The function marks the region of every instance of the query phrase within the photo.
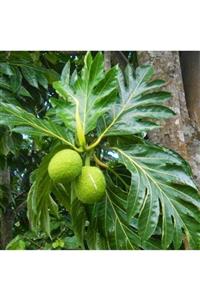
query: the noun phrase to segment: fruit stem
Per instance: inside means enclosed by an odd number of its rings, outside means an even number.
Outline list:
[[[94,159],[97,164],[98,165],[103,168],[109,169],[108,168],[107,164],[103,163],[102,161],[98,159],[98,158],[94,153]]]
[[[93,150],[86,152],[85,165],[86,166],[90,166],[90,162],[92,154],[93,154]]]

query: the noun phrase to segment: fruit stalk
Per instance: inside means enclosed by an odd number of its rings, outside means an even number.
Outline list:
[[[94,159],[97,165],[103,168],[108,169],[108,168],[107,164],[103,163],[102,161],[98,159],[98,158],[94,153]]]

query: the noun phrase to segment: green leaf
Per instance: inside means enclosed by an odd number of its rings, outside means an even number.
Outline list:
[[[52,243],[53,250],[54,249],[56,249],[59,248],[57,249],[62,248],[64,247],[64,241],[59,239],[56,240],[56,241]]]
[[[134,72],[130,65],[128,65],[125,71],[125,77],[121,70],[118,71],[118,80],[120,100],[114,104],[104,117],[104,128],[102,128],[102,132],[98,140],[99,141],[105,136],[111,136],[130,135],[151,130],[159,126],[157,123],[151,122],[155,119],[162,120],[173,116],[174,112],[167,107],[163,106],[162,103],[170,98],[170,94],[166,92],[151,91],[159,88],[164,85],[164,81],[160,80],[156,80],[150,81],[151,78],[154,72],[150,65],[145,65],[138,67]]]
[[[13,70],[11,66],[7,63],[0,63],[0,73],[10,76],[14,75],[13,74]]]
[[[68,237],[64,238],[64,245],[66,249],[70,250],[79,249],[79,243],[76,237],[77,236],[71,236],[73,237]]]
[[[75,118],[75,106],[73,103],[65,101],[64,99],[60,98],[58,99],[53,97],[51,98],[50,99],[50,103],[52,104],[52,108],[48,110],[46,116],[51,118],[52,119],[53,119],[56,124],[64,124],[68,130],[69,128],[69,130],[74,133],[76,129]]]
[[[26,246],[25,242],[21,237],[20,235],[17,235],[15,238],[10,241],[6,247],[6,250],[25,250]]]
[[[107,183],[107,189],[105,199],[89,208],[89,226],[87,232],[87,237],[86,239],[90,249],[108,249],[125,250],[129,250],[141,248],[146,249],[158,249],[153,240],[146,242],[142,245],[141,240],[138,234],[136,229],[128,222],[126,209],[127,201],[127,193],[118,186],[120,185],[115,185],[108,174],[106,175]],[[118,178],[121,176],[117,174]]]
[[[9,91],[10,93],[10,97],[4,101],[11,103],[15,102],[13,100],[12,102],[11,96],[14,100],[13,94],[11,93],[16,93],[20,95],[21,96],[31,97],[30,93],[22,86],[21,85],[21,77],[20,73],[16,68],[16,71],[14,75],[9,79],[2,76],[0,78],[0,88],[4,89],[2,90],[0,90],[1,92],[1,94]]]
[[[52,192],[56,198],[56,201],[61,205],[69,212],[70,212],[71,208],[70,198],[70,194],[69,187],[68,188],[62,184],[60,183],[56,183],[58,184],[54,184],[52,188]]]
[[[57,57],[56,53],[52,52],[49,52],[44,54],[45,57],[50,63],[55,64],[56,64],[58,60],[58,55]]]
[[[27,205],[28,211],[27,213],[29,221],[33,230],[36,231],[42,230],[46,232],[50,237],[50,220],[49,211],[53,209],[54,214],[58,215],[58,210],[57,205],[52,198],[51,195],[53,184],[48,174],[48,165],[50,161],[53,156],[58,150],[58,148],[54,148],[48,155],[46,155],[43,159],[40,165],[36,171],[34,175],[35,178],[33,182],[27,198]]]
[[[14,93],[18,93],[20,91],[22,80],[22,76],[18,68],[14,67],[13,68],[13,73],[10,79],[10,82],[11,88],[13,92]]]
[[[55,216],[58,218],[59,216],[59,209],[57,204],[50,195],[49,200],[49,204],[50,212]]]
[[[27,90],[22,86],[21,86],[19,91],[19,95],[32,98],[32,97],[28,90]]]
[[[86,214],[85,208],[84,206],[76,197],[73,190],[73,185],[72,183],[71,193],[72,191],[71,202],[71,209],[72,227],[74,232],[79,242],[79,244],[84,250],[84,242],[85,232]]]
[[[71,135],[69,135],[67,130],[55,124],[51,121],[43,120],[36,118],[33,114],[29,113],[21,108],[10,104],[0,103],[0,118],[1,116],[0,124],[2,124],[14,127],[13,131],[19,132],[23,134],[27,133],[27,134],[39,136],[38,135],[53,137],[61,141],[65,144],[70,146],[74,148],[73,144],[67,139],[71,139]]]
[[[12,92],[6,90],[0,89],[0,103],[1,101],[12,104],[19,106],[20,106],[20,104],[18,100],[14,97]]]
[[[48,208],[48,204],[50,199],[51,186],[51,182],[49,178],[46,170],[42,170],[42,167],[40,167],[37,179],[36,180],[32,185],[27,198],[27,206],[28,210],[27,214],[32,230],[38,232],[40,229],[44,231],[50,236],[50,220]]]
[[[104,70],[104,59],[102,54],[98,53],[93,60],[91,53],[87,53],[84,62],[84,66],[81,72],[81,75],[77,75],[75,72],[70,78],[69,62],[65,67],[63,71],[61,81],[54,83],[54,87],[59,95],[69,102],[70,102],[75,106],[79,113],[83,129],[84,135],[95,129],[98,120],[108,108],[111,102],[116,99],[116,83],[117,69],[116,67],[112,68],[109,72],[105,73]]]
[[[11,152],[14,154],[15,154],[15,146],[14,141],[11,134],[7,129],[3,128],[3,133],[1,133],[0,138],[0,154],[2,154],[6,156]]]
[[[47,69],[45,72],[45,75],[48,81],[48,83],[52,85],[53,83],[54,82],[58,80],[59,80],[59,75],[55,70],[51,69]]]
[[[70,76],[70,60],[69,63],[68,61],[62,71],[61,76],[61,82],[64,84],[69,84]]]
[[[38,84],[37,75],[34,69],[29,67],[23,67],[25,66],[21,67],[21,70],[24,77],[30,85],[36,88],[38,88]]]
[[[45,89],[47,90],[48,88],[48,81],[46,77],[43,73],[39,72],[37,72],[36,75],[37,80],[40,85]]]
[[[185,233],[187,237],[189,244],[192,249],[199,249],[200,245],[200,211],[200,195],[195,185],[190,176],[190,172],[185,161],[173,152],[165,148],[151,145],[146,143],[134,144],[128,146],[112,147],[118,157],[118,161],[128,169],[132,178],[128,197],[127,198],[127,212],[130,220],[133,216],[138,216],[138,227],[139,233],[143,241],[148,240],[154,233],[158,224],[159,216],[162,216],[162,248],[167,248],[173,243],[176,249],[181,247]]]
[[[0,76],[0,88],[7,89],[5,90],[11,91],[11,88],[9,80],[6,76]]]

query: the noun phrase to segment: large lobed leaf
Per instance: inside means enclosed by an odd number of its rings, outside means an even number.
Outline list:
[[[68,130],[56,124],[50,120],[42,120],[36,117],[32,114],[17,106],[10,104],[4,103],[0,103],[0,125],[6,125],[12,127],[13,131],[25,134],[36,136],[48,136],[56,139],[69,146],[74,147],[72,143],[73,143],[72,136]]]
[[[70,202],[68,192],[65,187],[61,184],[54,184],[50,178],[48,174],[48,166],[51,159],[57,151],[63,149],[63,146],[57,145],[49,152],[49,154],[44,157],[39,166],[34,172],[32,176],[32,185],[28,194],[27,201],[27,206],[28,210],[27,212],[29,221],[33,230],[37,231],[42,230],[46,232],[50,237],[50,213],[58,217],[58,207],[57,202],[63,206],[68,210],[70,210]],[[53,200],[53,194],[56,199],[57,203]]]
[[[76,129],[75,118],[75,105],[72,103],[64,100],[60,98],[59,99],[52,97],[50,98],[50,102],[52,106],[47,112],[46,116],[52,120],[53,120],[54,123],[62,125],[64,124],[64,126],[74,134],[75,134]]]
[[[61,77],[61,81],[54,83],[54,87],[60,96],[61,96],[66,100],[74,105],[74,112],[76,108],[79,113],[83,129],[84,134],[87,134],[95,128],[99,117],[103,115],[112,101],[116,99],[117,88],[116,84],[117,74],[117,67],[114,67],[105,74],[104,67],[104,59],[102,54],[98,53],[93,60],[91,53],[87,53],[86,57],[85,55],[84,66],[80,75],[77,75],[76,70],[71,76],[70,71],[70,65],[68,62],[64,69]]]
[[[101,134],[98,140],[100,140],[105,136],[117,136],[130,135],[151,130],[160,126],[156,123],[152,121],[171,117],[175,114],[172,110],[165,106],[163,106],[163,102],[171,98],[171,94],[163,91],[157,91],[165,82],[161,80],[151,80],[154,72],[151,65],[147,65],[139,66],[134,72],[130,65],[128,65],[125,71],[125,77],[120,69],[118,72],[119,99],[118,100],[107,113],[104,117],[104,124],[102,127]]]
[[[50,236],[50,219],[49,210],[50,206],[54,205],[54,211],[56,205],[51,196],[52,183],[48,175],[47,169],[50,160],[54,152],[46,156],[41,163],[35,174],[34,173],[35,178],[29,191],[27,199],[27,209],[28,209],[27,213],[29,221],[31,225],[31,228],[37,232],[40,230],[42,230]]]
[[[89,208],[90,213],[89,216],[89,225],[87,233],[87,242],[90,249],[109,249],[122,250],[145,249],[152,249],[156,250],[161,248],[158,242],[152,239],[141,244],[141,239],[138,234],[137,227],[129,222],[128,221],[126,208],[127,202],[127,193],[118,186],[112,181],[108,173],[106,176],[107,182],[107,188],[106,192],[105,199]]]
[[[130,221],[135,215],[138,219],[138,231],[143,241],[147,240],[154,234],[159,222],[160,217],[162,220],[162,248],[168,248],[173,243],[175,249],[179,249],[186,235],[189,244],[192,249],[200,249],[200,195],[196,187],[191,178],[190,169],[185,161],[178,155],[167,149],[145,143],[139,144],[122,145],[113,148],[114,154],[118,156],[118,161],[126,167],[131,174],[131,183],[127,200],[127,214]]]

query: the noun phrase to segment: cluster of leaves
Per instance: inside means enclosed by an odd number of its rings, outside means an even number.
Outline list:
[[[0,102],[9,103],[33,113],[38,118],[42,117],[50,107],[49,98],[54,92],[52,88],[52,83],[59,78],[59,74],[67,60],[71,59],[73,68],[80,64],[82,55],[79,60],[74,56],[67,55],[60,52],[46,52],[0,52]],[[8,218],[11,218],[9,222],[20,224],[19,227],[13,225],[13,235],[25,233],[29,229],[27,224],[26,209],[25,203],[30,186],[30,182],[29,178],[32,171],[36,168],[44,155],[48,150],[51,141],[40,136],[29,136],[24,133],[23,135],[13,131],[0,120],[0,174],[6,170],[10,178],[10,182],[9,191],[2,186],[0,181],[0,222],[4,214],[6,218],[7,211],[12,211],[12,219],[8,214]],[[8,191],[11,196],[8,202]],[[0,231],[0,241],[2,236]]]
[[[171,97],[170,93],[159,90],[165,83],[161,80],[152,80],[154,72],[150,65],[140,66],[133,70],[129,64],[123,74],[117,65],[105,73],[103,55],[99,52],[94,58],[88,52],[84,60],[84,66],[81,71],[71,70],[69,61],[65,66],[62,72],[60,80],[52,83],[57,93],[50,100],[51,106],[43,118],[39,118],[31,113],[12,103],[1,103],[0,108],[1,124],[8,126],[14,132],[25,134],[36,137],[41,136],[47,137],[52,143],[48,153],[32,176],[33,182],[28,197],[28,217],[33,229],[37,232],[41,229],[51,236],[51,215],[59,216],[59,206],[64,207],[67,211],[70,222],[79,244],[82,249],[179,249],[184,247],[185,240],[192,249],[200,249],[200,194],[192,179],[191,171],[187,162],[176,153],[168,149],[148,143],[144,138],[147,132],[159,126],[158,121],[174,116],[174,112],[162,104]],[[55,184],[50,180],[47,170],[48,164],[52,156],[62,147],[72,148],[80,153],[83,159],[90,154],[91,163],[103,168],[107,184],[105,199],[98,203],[93,205],[83,205],[72,192],[70,185]]]
[[[36,249],[45,250],[61,250],[59,249],[68,250],[76,250],[80,249],[78,241],[72,230],[70,221],[65,211],[60,215],[59,219],[52,217],[51,224],[51,238],[46,236],[44,232],[35,233],[29,230],[22,230],[20,227],[19,222],[16,222],[15,226],[18,227],[15,238],[10,241],[6,248],[8,250],[32,250]]]

